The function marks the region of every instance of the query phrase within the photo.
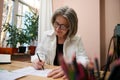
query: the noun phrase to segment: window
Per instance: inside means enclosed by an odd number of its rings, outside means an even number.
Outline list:
[[[25,20],[25,14],[27,13],[31,13],[31,11],[37,13],[38,15],[39,10],[38,12],[40,4],[40,0],[4,0],[3,15],[2,25],[6,24],[4,23],[9,23],[15,25],[19,28],[25,28],[24,22]],[[6,47],[6,41],[8,37],[7,38],[8,33],[2,31],[1,35],[1,39],[2,47]]]

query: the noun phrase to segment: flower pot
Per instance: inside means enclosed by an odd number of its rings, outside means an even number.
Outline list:
[[[18,53],[25,53],[26,49],[26,47],[24,46],[19,46],[18,51]]]
[[[18,48],[6,48],[0,47],[0,53],[3,54],[13,54],[18,52]]]
[[[36,46],[28,46],[28,50],[29,50],[31,55],[34,55],[35,53]]]
[[[15,54],[13,53],[18,53],[18,48],[12,48],[12,53]]]

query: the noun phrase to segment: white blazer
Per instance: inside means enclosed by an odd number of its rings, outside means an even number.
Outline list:
[[[52,30],[48,30],[50,31],[45,32],[41,41],[41,43],[38,43],[36,50],[35,55],[31,57],[31,61],[32,61],[37,58],[38,58],[36,55],[36,53],[39,53],[40,60],[41,58],[44,62],[45,60],[45,63],[52,65],[53,65],[56,53],[56,36],[54,31]],[[88,57],[86,55],[85,49],[84,49],[81,38],[77,36],[75,36],[75,38],[74,36],[71,40],[68,36],[63,45],[63,54],[64,58],[68,61],[71,61],[72,59],[73,54],[76,53],[76,57],[77,61],[78,62],[82,63],[85,67],[89,61]]]

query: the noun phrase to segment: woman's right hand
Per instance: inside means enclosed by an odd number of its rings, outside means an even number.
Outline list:
[[[38,70],[38,69],[42,69],[43,67],[41,66],[44,66],[44,62],[43,61],[39,61],[39,59],[35,59],[32,63],[33,67]]]

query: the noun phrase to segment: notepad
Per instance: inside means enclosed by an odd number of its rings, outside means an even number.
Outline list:
[[[11,55],[9,54],[0,54],[0,63],[11,63]]]

